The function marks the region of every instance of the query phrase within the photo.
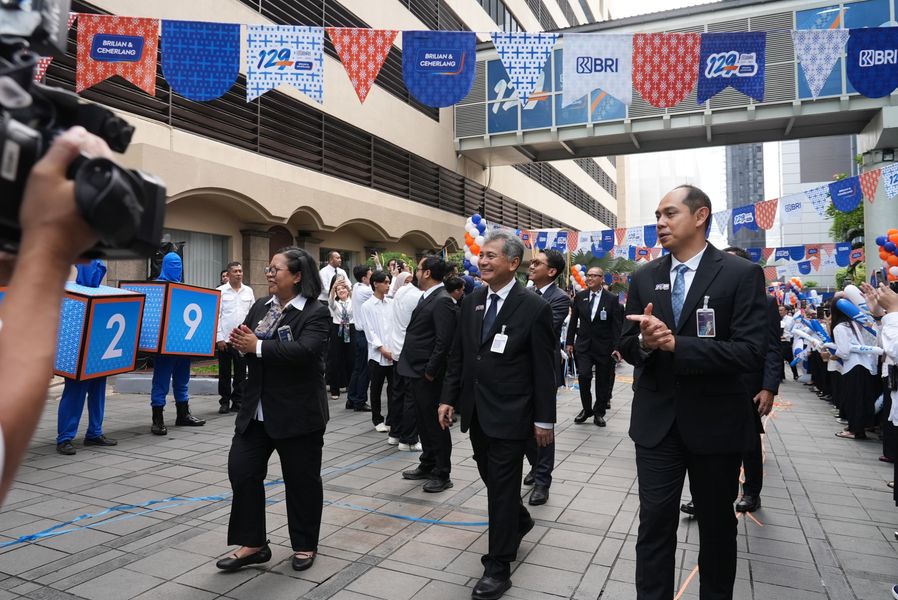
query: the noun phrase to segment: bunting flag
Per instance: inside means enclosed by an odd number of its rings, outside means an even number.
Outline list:
[[[34,71],[34,82],[43,82],[47,69],[52,61],[54,57],[39,57],[37,64]]]
[[[841,55],[849,36],[849,31],[845,29],[816,29],[812,30],[793,30],[792,35],[796,56],[801,65],[811,93],[812,97],[816,99],[832,71],[835,64]]]
[[[774,248],[768,247],[764,247],[766,248],[762,248],[762,256],[766,263],[770,258],[774,250]]]
[[[755,204],[751,204],[732,209],[732,229],[734,234],[741,229],[744,228],[754,231],[758,231],[758,225],[755,216]]]
[[[629,246],[644,246],[643,233],[643,227],[631,227],[626,229],[626,234],[625,243]]]
[[[563,78],[563,99],[562,106],[567,106],[577,101],[594,90],[600,89],[626,105],[632,104],[632,78],[633,34],[579,34],[565,36],[564,43]]]
[[[835,243],[835,258],[836,264],[840,267],[845,267],[849,266],[849,262],[851,249],[851,243],[846,242]]]
[[[759,262],[761,258],[762,254],[762,249],[758,247],[752,247],[750,248],[746,248],[746,252],[747,252],[751,261],[755,263]]]
[[[426,31],[404,31],[402,35],[403,51],[403,76],[406,86],[413,97],[424,105],[435,107],[446,107],[457,103],[467,96],[473,84],[476,68],[476,34],[472,32]]]
[[[805,252],[806,256],[809,260],[814,268],[815,271],[819,270],[820,264],[821,259],[819,246],[815,244],[806,245]]]
[[[572,231],[567,233],[567,248],[568,252],[574,252],[578,249],[578,244],[579,232],[574,232]]]
[[[863,173],[859,175],[860,184],[863,195],[871,204],[874,203],[876,192],[878,188],[879,180],[881,174],[879,169],[874,170]]]
[[[789,196],[782,198],[780,204],[780,213],[781,223],[785,224],[792,223],[797,223],[801,222],[804,194],[794,194]]]
[[[851,265],[855,264],[864,260],[865,256],[865,249],[862,247],[850,251],[849,256],[849,261]]]
[[[701,33],[646,33],[633,35],[633,86],[650,106],[665,108],[674,106],[686,98],[695,86],[698,78],[699,55],[701,44]]]
[[[808,261],[804,261],[797,263],[798,270],[801,275],[807,275],[811,273],[811,263]]]
[[[842,212],[849,212],[857,207],[860,203],[862,199],[862,194],[858,177],[854,176],[833,182],[828,185],[829,193],[835,208]]]
[[[773,226],[777,213],[778,203],[778,199],[771,199],[756,203],[756,208],[755,215],[756,221],[759,227],[764,230],[770,230]]]
[[[155,19],[85,14],[81,14],[79,19],[77,41],[76,92],[80,92],[115,75],[120,76],[151,95],[155,95],[158,45],[159,21]]]
[[[188,99],[196,101],[208,101],[221,97],[231,88],[239,75],[240,61],[240,24],[162,20],[162,65],[164,77],[175,92]]]
[[[717,228],[720,235],[726,235],[728,226],[732,216],[732,209],[727,209],[712,214],[713,223]]]
[[[893,199],[898,193],[898,164],[892,164],[881,169],[881,173],[885,191],[888,198]]]
[[[649,249],[652,259],[656,259],[657,258],[661,255],[662,249],[663,248],[657,247],[651,247],[653,248],[649,248]]]
[[[543,73],[545,65],[558,38],[558,34],[550,33],[504,32],[495,32],[490,36],[509,78],[510,87],[516,91],[521,102],[525,105],[535,88]]]
[[[327,28],[327,32],[337,52],[361,103],[364,102],[387,57],[399,30],[380,30],[364,28]]]
[[[601,232],[601,246],[606,252],[612,250],[615,241],[614,236],[614,230],[605,230]]]
[[[795,261],[801,261],[805,256],[805,246],[790,246],[788,247],[782,247],[776,248],[773,261],[776,262],[780,260]]]
[[[697,103],[702,104],[727,87],[731,87],[760,102],[764,99],[766,32],[747,32],[733,33],[702,33],[698,80]]]
[[[615,228],[616,245],[621,246],[627,234],[627,228]]]
[[[765,280],[768,282],[774,281],[778,279],[777,267],[772,266],[764,267],[764,272]]]
[[[528,249],[532,249],[533,232],[528,230],[521,230],[520,237],[524,245]]]
[[[246,38],[247,50],[246,58],[247,68],[247,80],[246,89],[248,102],[283,84],[289,84],[318,103],[323,103],[324,85],[324,32],[323,28],[285,25],[248,25]]]
[[[651,248],[656,246],[658,241],[657,231],[657,227],[654,223],[650,225],[645,225],[643,229],[643,237],[644,245]]]
[[[824,186],[807,190],[804,193],[820,217],[825,216],[826,207],[829,194],[828,187]]]
[[[872,27],[874,28],[851,29],[846,52],[847,77],[858,92],[869,98],[877,98],[887,96],[898,87],[898,63],[895,59],[895,50],[898,46],[898,28],[890,27]]]

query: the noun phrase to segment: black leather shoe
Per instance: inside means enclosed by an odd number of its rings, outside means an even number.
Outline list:
[[[431,479],[431,475],[429,471],[422,470],[419,466],[412,470],[403,471],[402,475],[403,479],[410,480],[416,480]]]
[[[453,482],[448,479],[444,480],[440,479],[431,479],[425,483],[422,488],[424,492],[432,493],[436,493],[444,491],[453,487]]]
[[[744,494],[735,505],[735,510],[738,512],[756,512],[761,506],[760,496],[753,496],[748,494]]]
[[[691,516],[693,516],[696,514],[694,504],[691,499],[689,502],[680,506],[680,511]]]
[[[596,415],[594,418],[594,424],[599,427],[604,427],[606,426],[606,422],[603,416]]]
[[[539,485],[535,485],[531,493],[528,503],[535,506],[545,504],[549,496],[549,492],[546,486]]]
[[[298,558],[295,553],[291,559],[291,563],[293,570],[298,571],[303,571],[309,569],[314,563],[317,553],[311,553],[311,556],[307,558]]]
[[[227,414],[230,412],[229,405],[227,404],[220,404],[220,407],[218,411],[219,414]]]
[[[175,423],[176,426],[203,426],[206,421],[195,417],[190,413],[188,402],[177,402],[176,405],[177,415]]]
[[[231,413],[237,413],[240,411],[241,405],[240,403],[232,403],[230,410]]]
[[[117,441],[113,439],[108,438],[104,435],[101,434],[100,436],[91,438],[85,437],[84,440],[84,446],[117,446]]]
[[[357,406],[352,409],[356,412],[372,412],[372,411],[371,407],[367,404],[362,404],[364,405]]]
[[[525,536],[535,527],[535,522],[531,517],[528,522],[524,526],[518,530],[518,542],[519,546]]]
[[[498,600],[511,586],[511,580],[484,576],[476,583],[472,590],[471,598],[474,600]]]
[[[523,481],[523,485],[528,486],[530,486],[534,484],[535,480],[533,475],[531,471],[524,477]]]
[[[76,455],[76,450],[70,440],[67,440],[57,445],[56,449],[59,454],[66,455]]]
[[[589,418],[593,416],[593,412],[588,412],[582,409],[574,419],[575,424],[582,424]]]
[[[233,571],[247,565],[264,563],[269,561],[272,556],[270,548],[267,543],[261,549],[254,553],[241,558],[237,558],[229,556],[221,559],[216,562],[216,567],[225,571]]]

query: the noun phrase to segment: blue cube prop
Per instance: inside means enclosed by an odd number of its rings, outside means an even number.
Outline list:
[[[78,381],[83,381],[135,370],[137,347],[144,307],[144,295],[130,291],[104,286],[95,288],[82,286],[68,281],[62,304],[59,329],[57,335],[57,349],[54,367],[54,374]],[[6,295],[0,291],[0,300]]]
[[[178,283],[159,281],[146,282],[120,282],[120,288],[146,295],[146,307],[144,312],[139,345],[139,350],[166,355],[214,357],[219,311],[220,291]]]

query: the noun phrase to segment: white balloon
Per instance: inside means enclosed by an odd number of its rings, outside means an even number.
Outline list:
[[[481,235],[477,235],[476,237],[475,235],[475,242],[478,246],[482,246],[484,242],[485,238]]]
[[[479,256],[477,255],[473,255],[469,258],[469,262],[475,267],[479,267]]]
[[[473,223],[472,219],[469,217],[468,217],[465,222],[465,229],[468,229]]]
[[[472,256],[473,256],[469,249],[465,249],[464,254],[465,258],[471,261]]]
[[[898,266],[893,266],[889,268],[889,274],[890,274],[894,276],[898,276]]]

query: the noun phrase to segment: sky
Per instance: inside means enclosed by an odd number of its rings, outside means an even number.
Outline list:
[[[610,11],[613,19],[622,18],[644,14],[696,5],[712,3],[720,0],[610,0]]]

